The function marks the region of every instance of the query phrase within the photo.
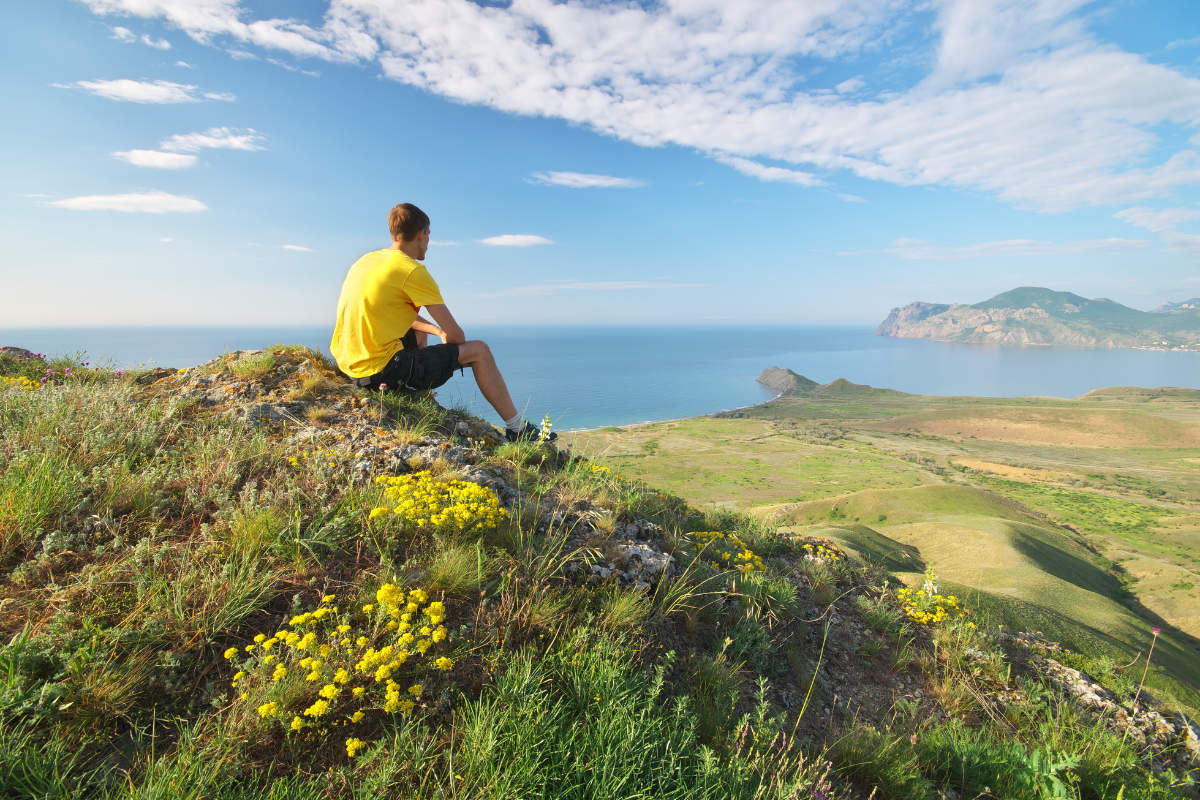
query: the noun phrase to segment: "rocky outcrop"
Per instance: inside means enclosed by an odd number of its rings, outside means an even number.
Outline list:
[[[764,370],[757,378],[757,382],[768,388],[780,394],[787,394],[811,390],[817,387],[817,383],[789,369],[775,367],[771,367]]]
[[[997,631],[996,636],[1012,651],[1015,658],[1032,672],[1045,676],[1051,684],[1071,697],[1082,707],[1103,719],[1109,727],[1134,741],[1154,765],[1174,767],[1188,773],[1200,772],[1200,724],[1181,713],[1165,714],[1153,707],[1158,704],[1144,689],[1138,697],[1139,703],[1124,703],[1089,675],[1060,661],[1064,651],[1061,645],[1046,640],[1039,635],[1027,633],[1009,634]]]

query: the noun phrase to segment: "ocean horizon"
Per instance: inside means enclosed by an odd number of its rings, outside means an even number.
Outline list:
[[[639,327],[478,325],[467,328],[468,336],[489,342],[520,411],[537,422],[548,413],[558,430],[574,430],[685,418],[756,405],[775,396],[755,380],[768,367],[785,367],[822,384],[839,379],[917,394],[952,396],[1035,396],[1074,397],[1107,386],[1172,386],[1200,389],[1200,353],[1186,352],[971,345],[882,337],[866,326],[643,326]],[[50,355],[79,355],[83,359],[120,368],[193,366],[232,350],[262,348],[279,343],[304,345],[328,355],[330,328],[323,326],[263,326],[259,327],[136,327],[0,328],[0,345],[18,346]],[[439,401],[496,422],[494,413],[479,394],[469,373],[455,377],[438,391]]]

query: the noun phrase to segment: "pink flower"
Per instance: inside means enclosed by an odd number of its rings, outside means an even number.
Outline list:
[[[386,391],[388,387],[388,384],[384,383],[379,384],[379,389],[382,393],[382,391]]]
[[[1153,627],[1152,630],[1153,635],[1156,636],[1160,634],[1161,633],[1161,629],[1157,627]]]

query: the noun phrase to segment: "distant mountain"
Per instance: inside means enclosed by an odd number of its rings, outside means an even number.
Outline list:
[[[1029,346],[1043,345],[1106,348],[1200,350],[1200,299],[1164,305],[1152,312],[1136,310],[1107,299],[1088,299],[1075,294],[1036,287],[1020,287],[973,305],[917,302],[892,310],[876,331],[877,335],[905,338],[920,338],[944,341]]]

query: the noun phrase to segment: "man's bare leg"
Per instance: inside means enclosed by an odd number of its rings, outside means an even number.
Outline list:
[[[462,366],[471,368],[476,382],[482,394],[504,421],[515,417],[517,413],[506,385],[488,345],[480,340],[472,340],[459,345],[459,362]]]

